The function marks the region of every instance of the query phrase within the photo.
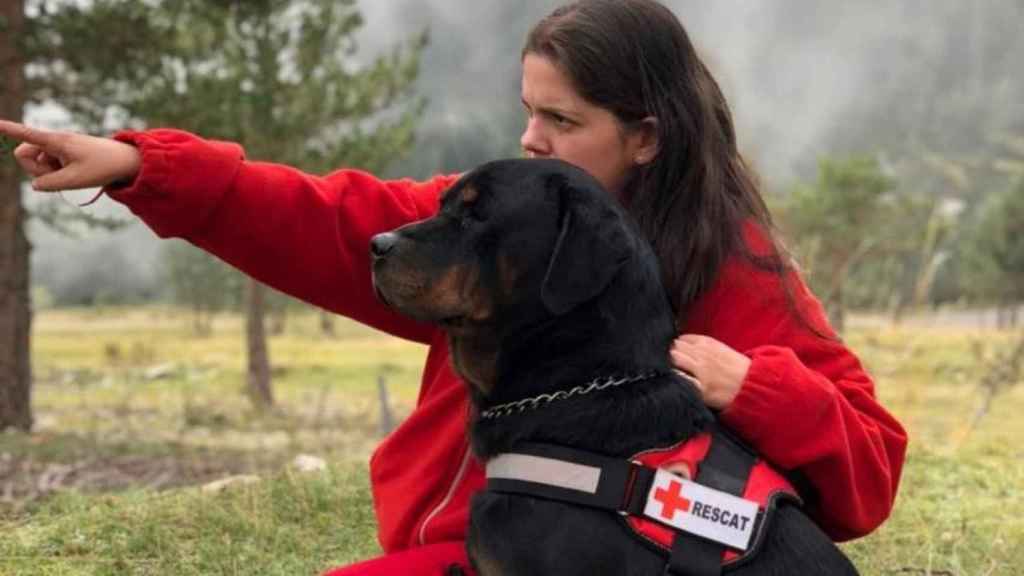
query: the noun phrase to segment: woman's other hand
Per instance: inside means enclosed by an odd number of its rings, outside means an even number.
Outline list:
[[[722,410],[728,407],[738,394],[745,378],[751,362],[748,357],[723,343],[710,337],[691,334],[685,334],[678,337],[673,343],[670,349],[670,360],[676,368],[694,377],[705,403],[713,409]]]
[[[18,123],[0,120],[0,135],[22,142],[14,149],[14,157],[23,170],[33,177],[32,185],[35,190],[51,192],[103,186],[122,181],[128,182],[134,179],[140,169],[141,155],[135,147],[109,138],[101,138],[78,133],[51,131],[32,128]]]

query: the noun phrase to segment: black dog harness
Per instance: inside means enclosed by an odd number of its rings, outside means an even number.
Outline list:
[[[717,428],[679,445],[647,451],[625,460],[547,444],[520,444],[513,451],[496,456],[487,462],[487,490],[559,501],[617,512],[632,533],[667,556],[665,576],[718,576],[723,566],[744,563],[753,558],[761,547],[777,502],[785,497],[799,504],[799,498],[790,483],[723,430]],[[658,467],[683,462],[690,467],[692,482]]]

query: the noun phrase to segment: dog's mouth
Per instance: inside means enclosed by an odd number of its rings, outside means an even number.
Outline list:
[[[378,285],[374,278],[373,286],[376,298],[387,307],[394,308],[394,307],[388,300],[384,293]]]
[[[383,271],[375,265],[371,276],[372,285],[376,298],[386,306],[394,310],[405,313],[409,313],[407,302],[415,300],[414,296],[422,291],[422,287],[416,284],[408,282],[396,282],[392,276]]]
[[[437,316],[435,312],[433,315],[430,311],[413,309],[407,306],[398,306],[387,297],[387,293],[374,281],[373,286],[376,298],[387,307],[410,316],[417,320],[435,323],[444,329],[451,330],[459,330],[466,327],[469,319],[466,315],[462,314],[443,316]]]
[[[407,273],[401,274],[392,268],[386,268],[377,262],[372,271],[372,284],[374,293],[379,302],[399,313],[421,322],[431,323],[443,329],[460,333],[484,322],[486,318],[474,313],[474,309],[468,305],[467,297],[461,294],[453,295],[455,289],[442,283],[427,281],[418,275]]]

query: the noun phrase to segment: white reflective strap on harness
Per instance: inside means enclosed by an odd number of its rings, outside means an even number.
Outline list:
[[[630,462],[586,454],[587,463],[580,463],[582,452],[544,446],[544,456],[536,453],[505,453],[491,459],[485,467],[490,490],[559,500],[644,516],[678,530],[721,543],[741,552],[748,550],[758,516],[758,503],[690,481],[661,469],[652,469]],[[630,476],[622,471],[627,467],[643,472]],[[630,508],[633,500],[640,505]],[[634,490],[643,491],[634,497]],[[622,486],[608,486],[609,482]]]
[[[596,494],[601,474],[601,468],[553,458],[514,453],[506,453],[493,458],[486,464],[486,474],[488,479],[494,478],[537,483]]]

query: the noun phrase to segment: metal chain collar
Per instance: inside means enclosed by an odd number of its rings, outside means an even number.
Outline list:
[[[648,372],[630,376],[620,377],[609,376],[599,377],[585,384],[574,387],[568,390],[562,390],[495,406],[481,412],[479,417],[485,420],[492,419],[539,408],[555,401],[565,400],[577,396],[581,396],[614,387],[649,379],[657,375],[657,372]]]

